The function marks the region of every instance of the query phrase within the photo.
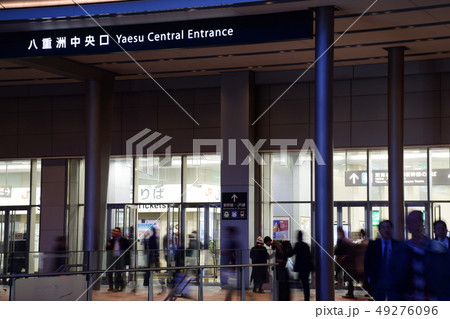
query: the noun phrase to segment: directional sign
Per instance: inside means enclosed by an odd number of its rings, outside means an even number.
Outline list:
[[[0,197],[5,198],[11,198],[12,190],[12,186],[10,185],[0,185]]]
[[[432,172],[432,184],[435,185],[450,185],[450,169],[434,169]]]
[[[427,185],[428,179],[428,174],[426,169],[421,169],[417,170],[404,170],[404,186],[414,186]],[[359,171],[345,171],[345,186],[366,186],[368,182],[368,178],[367,171],[361,170]],[[433,185],[450,185],[450,169],[437,169],[432,171]],[[371,176],[371,184],[374,186],[388,186],[388,170],[373,170]]]
[[[363,186],[367,185],[367,172],[365,171],[346,171],[345,174],[345,186]]]
[[[248,208],[247,199],[247,192],[227,192],[222,194],[222,220],[247,220],[247,206]]]

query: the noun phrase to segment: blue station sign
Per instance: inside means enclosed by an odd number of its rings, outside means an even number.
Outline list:
[[[0,33],[0,57],[5,58],[65,55],[94,54],[127,51],[148,50],[245,44],[283,41],[312,38],[313,34],[313,18],[312,11],[294,11],[286,12],[256,15],[170,22],[102,27],[25,32]]]
[[[246,192],[233,192],[231,193],[227,192],[223,192],[221,200],[222,220],[246,220],[248,211],[248,197]]]

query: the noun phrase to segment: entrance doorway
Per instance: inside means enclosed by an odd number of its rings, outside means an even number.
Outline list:
[[[424,231],[426,236],[432,238],[432,222],[430,214],[430,205],[429,203],[421,202],[405,202],[405,220],[406,222],[406,216],[411,212],[416,210],[422,212],[424,223]],[[409,233],[406,228],[406,223],[405,223],[405,227],[406,237],[404,238],[411,238],[411,237]]]
[[[369,218],[368,217],[369,211],[367,203],[351,203],[335,202],[333,222],[334,228],[334,243],[338,242],[337,241],[337,228],[342,227],[345,233],[348,238],[354,241],[362,239],[361,236],[361,230],[363,230],[367,233],[368,222]]]
[[[20,207],[8,208],[2,207],[0,210],[0,270],[1,274],[15,273],[28,272],[29,264],[29,240],[30,236],[29,229],[29,209]]]
[[[450,228],[450,203],[448,202],[432,202],[430,208],[430,212],[432,212],[431,228],[432,227],[433,227],[434,222],[438,220],[441,220],[445,222],[447,226],[447,228]],[[434,238],[434,233],[432,233],[432,238]],[[433,229],[430,230],[433,232]],[[449,232],[447,235],[448,236]]]
[[[374,240],[379,237],[379,233],[378,227],[381,221],[389,219],[389,209],[388,202],[374,202],[369,205],[370,210],[370,214],[367,223],[367,231],[368,229],[367,235],[370,239]]]
[[[120,227],[121,229],[122,235],[132,243],[136,240],[137,214],[137,205],[108,205],[107,224],[107,231],[108,237],[112,228]]]
[[[208,203],[195,203],[190,204],[141,204],[137,205],[137,240],[136,247],[138,258],[137,265],[142,267],[146,266],[146,260],[144,252],[144,240],[156,230],[159,241],[159,249],[164,252],[160,254],[160,264],[162,267],[171,265],[174,266],[176,261],[178,263],[191,264],[200,262],[211,263],[217,262],[214,256],[220,241],[220,205]],[[166,250],[188,249],[184,255],[183,261],[179,260],[175,260],[175,253]],[[191,254],[195,249],[199,253]]]

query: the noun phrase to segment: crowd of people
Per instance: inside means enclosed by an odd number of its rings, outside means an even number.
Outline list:
[[[336,285],[346,286],[348,292],[342,297],[355,300],[354,288],[357,283],[369,298],[376,301],[431,301],[450,300],[450,258],[448,230],[445,221],[439,220],[433,224],[434,240],[425,236],[423,215],[421,211],[413,211],[406,217],[406,226],[411,238],[405,241],[396,240],[392,237],[394,224],[389,220],[384,220],[379,223],[377,239],[368,241],[362,229],[360,240],[356,243],[347,237],[342,227],[337,228],[337,241],[334,249]],[[276,241],[267,236],[263,240],[260,235],[256,240],[256,245],[251,249],[250,256],[253,264],[265,264],[269,258],[275,257],[276,267],[277,292],[278,300],[290,300],[290,280],[286,265],[289,257],[295,256],[294,271],[298,273],[298,280],[302,285],[305,301],[310,301],[310,275],[314,268],[309,246],[303,240],[303,234],[299,230],[296,244],[293,249],[288,242]],[[267,267],[253,267],[251,278],[255,293],[263,292],[263,284],[268,282],[270,275]],[[270,256],[263,244],[274,249]]]
[[[448,266],[450,262],[449,241],[447,234],[448,230],[445,222],[441,220],[436,221],[433,226],[435,240],[425,236],[423,215],[421,211],[413,211],[406,217],[406,226],[411,238],[405,241],[400,241],[393,238],[393,223],[389,220],[382,221],[378,226],[379,238],[370,241],[365,240],[360,244],[354,244],[350,239],[346,238],[343,230],[338,228],[338,240],[335,247],[337,280],[340,272],[344,272],[344,279],[347,283],[347,293],[344,298],[354,299],[354,282],[357,281],[365,291],[366,295],[377,301],[407,301],[450,300],[450,273]]]
[[[346,282],[347,292],[344,298],[355,299],[354,288],[357,282],[370,298],[377,301],[393,300],[397,301],[450,300],[450,257],[448,232],[446,223],[440,219],[433,224],[434,239],[425,236],[423,215],[421,211],[413,211],[406,217],[406,226],[411,238],[403,242],[392,238],[394,224],[388,219],[379,223],[377,239],[368,241],[363,230],[358,244],[349,239],[341,227],[337,229],[337,241],[334,249],[335,261],[336,284]],[[255,245],[250,251],[249,256],[253,264],[260,264],[252,268],[250,279],[253,284],[253,293],[265,293],[264,288],[272,279],[268,266],[262,266],[272,259],[277,263],[274,275],[277,281],[277,300],[290,300],[290,289],[292,282],[287,267],[288,259],[295,256],[293,271],[298,273],[298,282],[302,287],[305,301],[310,301],[310,275],[315,269],[309,246],[303,240],[303,233],[298,231],[296,244],[292,247],[290,242],[274,240],[268,236],[264,237],[258,236]],[[237,229],[229,226],[224,233],[226,240],[221,250],[222,265],[231,265],[221,270],[221,287],[227,290],[226,300],[231,300],[231,292],[240,285],[239,280],[232,280],[236,275],[236,267],[230,267],[240,263],[239,246],[236,236]],[[111,269],[124,269],[129,262],[129,241],[122,236],[120,228],[114,228],[106,247],[109,252],[109,264],[113,265]],[[159,244],[157,232],[153,230],[152,235],[146,239],[145,244],[149,267],[159,267]],[[195,264],[200,243],[195,230],[189,235],[188,248],[184,256],[188,264]],[[108,274],[110,291],[120,291],[124,289],[125,283],[121,272],[112,272]],[[169,249],[164,248],[167,263]],[[272,283],[265,289],[272,289]],[[271,254],[265,246],[271,248]],[[148,284],[147,276],[144,284]],[[160,286],[166,286],[162,281]],[[236,282],[233,286],[229,282]]]

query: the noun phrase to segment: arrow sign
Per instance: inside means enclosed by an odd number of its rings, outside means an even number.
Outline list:
[[[366,186],[367,184],[367,171],[359,170],[356,170],[352,171],[345,171],[345,186],[352,186],[350,187],[359,186]]]
[[[221,200],[222,208],[222,220],[247,220],[247,215],[248,205],[247,200],[248,194],[245,192],[223,192]]]
[[[354,173],[349,177],[350,181],[351,179],[354,185],[355,184],[356,180],[359,180],[359,177]]]
[[[11,197],[12,190],[12,186],[10,185],[0,185],[0,197],[9,198]]]

